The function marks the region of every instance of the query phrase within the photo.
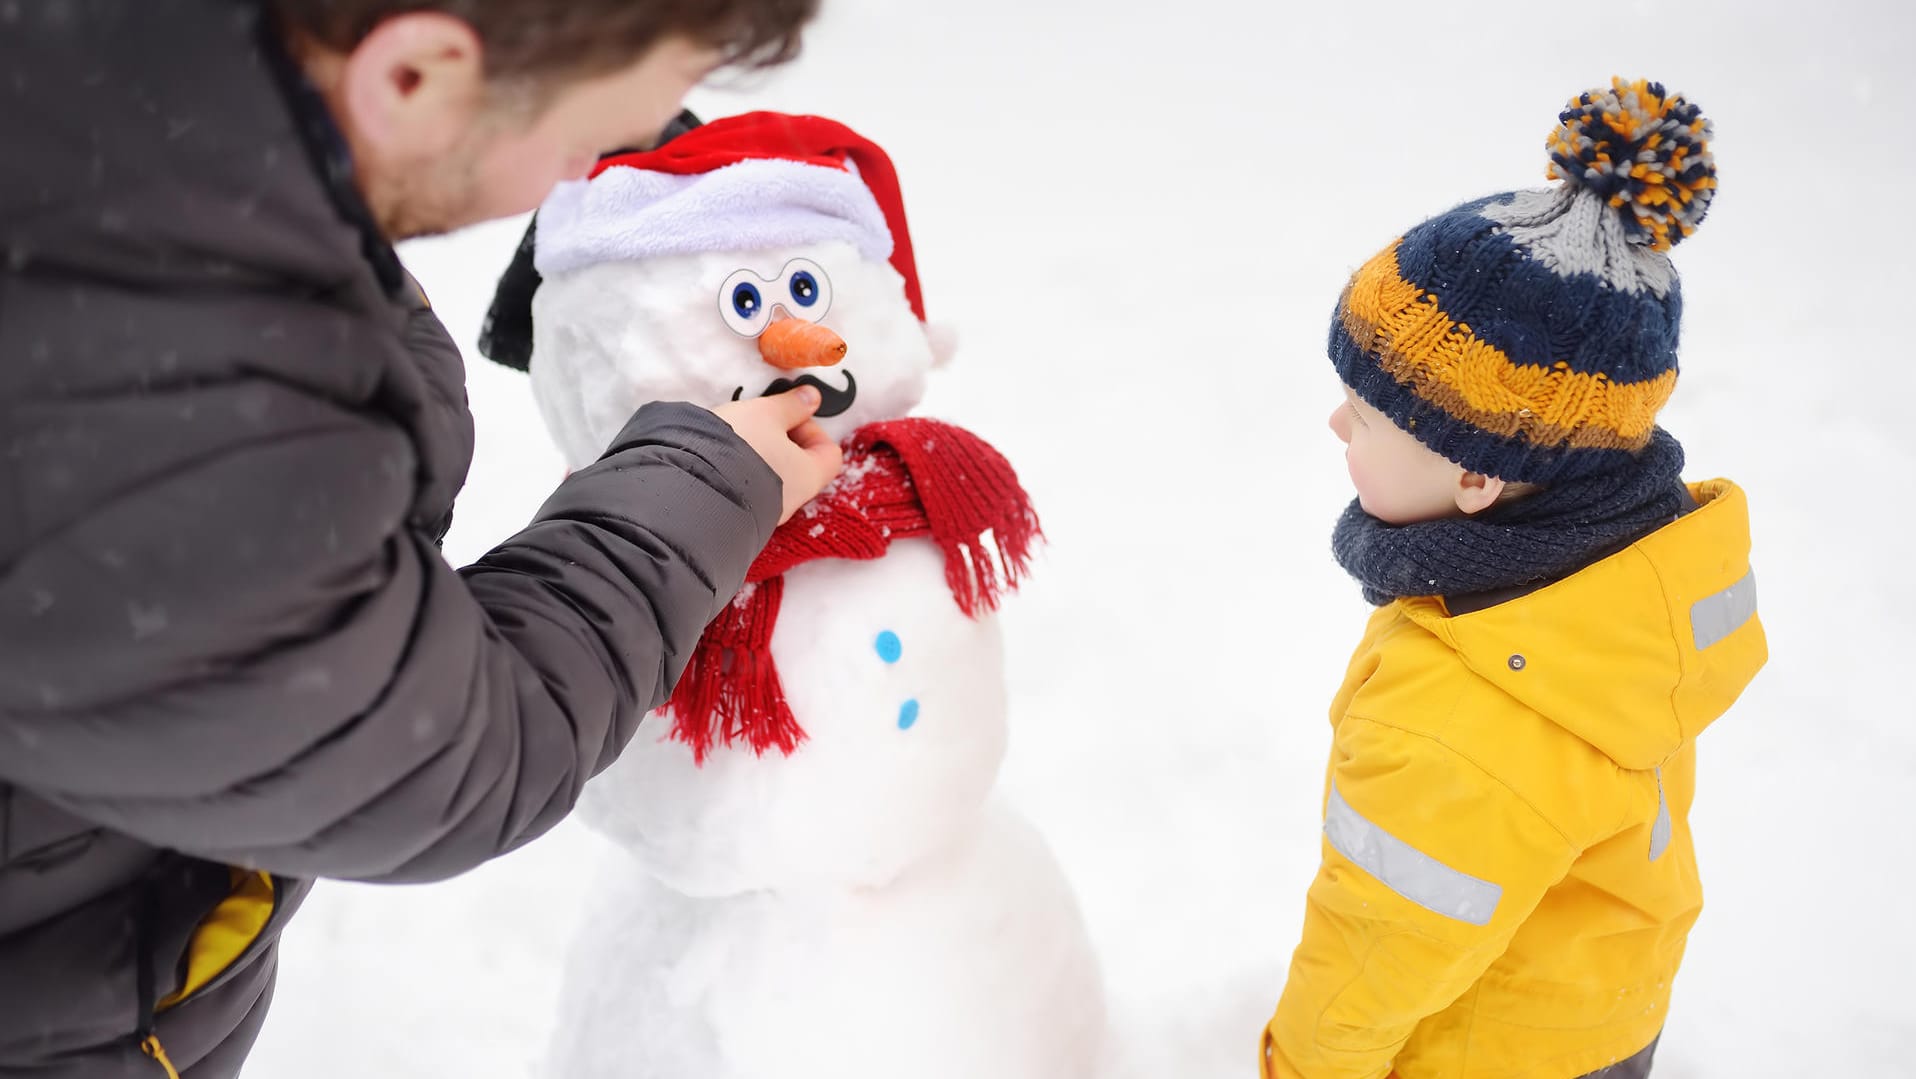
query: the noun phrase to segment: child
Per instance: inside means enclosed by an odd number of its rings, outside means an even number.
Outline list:
[[[1336,526],[1335,555],[1378,606],[1333,705],[1322,864],[1309,893],[1304,931],[1261,1053],[1265,1079],[1645,1077],[1701,894],[1689,830],[1697,734],[1729,707],[1763,664],[1743,492],[1725,480],[1683,486],[1681,446],[1654,421],[1675,386],[1680,290],[1667,252],[1702,220],[1715,186],[1709,127],[1696,108],[1653,83],[1618,82],[1574,99],[1549,142],[1555,189],[1507,193],[1463,205],[1414,228],[1354,274],[1333,320],[1329,352],[1347,389],[1331,426],[1345,443],[1357,500]]]

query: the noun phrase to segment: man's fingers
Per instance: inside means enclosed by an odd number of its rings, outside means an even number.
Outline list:
[[[802,385],[793,389],[767,398],[775,407],[775,413],[788,431],[810,421],[822,402],[822,396],[816,387]]]
[[[809,418],[790,429],[789,438],[802,449],[810,452],[819,444],[833,442],[832,438],[816,420]]]
[[[790,432],[791,439],[804,453],[818,471],[822,483],[836,476],[842,467],[842,448],[815,420],[808,419]]]
[[[807,456],[814,464],[818,471],[821,489],[839,475],[843,468],[843,451],[837,443],[830,440],[807,450]]]
[[[813,418],[822,398],[816,387],[802,386],[782,394],[723,405],[717,411],[778,475],[784,486],[783,521],[831,482],[844,467],[841,447]]]

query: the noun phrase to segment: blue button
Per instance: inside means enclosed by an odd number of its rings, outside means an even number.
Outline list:
[[[898,726],[900,730],[910,730],[918,720],[920,712],[919,702],[915,699],[909,699],[900,707]]]
[[[875,643],[877,652],[882,661],[888,664],[896,664],[902,656],[902,643],[898,635],[891,631],[887,630],[881,632],[878,636]]]

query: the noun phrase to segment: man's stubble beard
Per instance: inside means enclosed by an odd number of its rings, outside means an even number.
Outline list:
[[[486,158],[497,141],[507,135],[525,132],[537,117],[541,98],[522,87],[489,90],[485,109],[458,143],[438,161],[395,180],[395,194],[378,225],[392,242],[442,235],[481,221],[487,217],[481,177]]]
[[[386,236],[394,242],[442,235],[472,221],[477,211],[479,161],[484,148],[469,137],[436,164],[413,173],[400,181],[388,210],[379,224]]]

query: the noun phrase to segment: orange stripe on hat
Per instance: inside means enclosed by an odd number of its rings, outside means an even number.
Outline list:
[[[1495,435],[1522,438],[1533,445],[1638,450],[1649,442],[1658,411],[1674,391],[1678,374],[1673,368],[1644,383],[1619,383],[1600,373],[1579,373],[1562,362],[1548,366],[1515,364],[1506,354],[1446,315],[1437,297],[1402,276],[1397,260],[1398,240],[1361,267],[1351,281],[1340,308],[1344,327],[1397,382],[1409,386],[1418,397],[1455,418]]]

